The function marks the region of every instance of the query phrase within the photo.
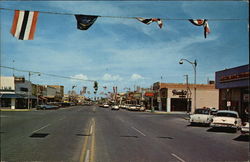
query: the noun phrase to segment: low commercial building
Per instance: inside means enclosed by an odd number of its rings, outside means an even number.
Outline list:
[[[194,112],[194,87],[196,87],[196,108],[209,107],[213,107],[218,109],[219,105],[219,93],[218,89],[215,88],[215,84],[190,84],[166,83],[160,83],[158,82],[153,84],[153,88],[154,96],[153,95],[154,106],[155,110],[165,111],[169,112],[176,111],[181,111]]]
[[[219,71],[216,72],[215,80],[216,84],[216,88],[219,89],[219,108],[225,110],[233,110],[238,112],[241,117],[244,116],[249,109],[249,64],[245,65],[232,68]]]

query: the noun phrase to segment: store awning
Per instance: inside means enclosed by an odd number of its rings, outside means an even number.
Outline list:
[[[0,98],[22,98],[24,97],[18,94],[0,94]]]
[[[29,95],[19,94],[0,94],[0,98],[9,98],[24,99],[28,99],[28,96]],[[32,96],[29,97],[31,99],[37,99],[37,97],[32,95]]]

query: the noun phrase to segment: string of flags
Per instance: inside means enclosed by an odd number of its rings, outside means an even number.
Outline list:
[[[20,40],[33,40],[36,29],[37,20],[38,20],[39,11],[29,11],[15,10],[14,13],[13,21],[10,33],[15,37]],[[104,16],[86,15],[74,14],[75,17],[77,22],[77,29],[82,30],[87,30],[94,24],[98,17],[106,17]],[[207,38],[207,36],[210,32],[211,31],[208,24],[208,20],[206,19],[188,19],[191,23],[197,26],[203,26],[204,30],[204,37]],[[141,22],[148,25],[154,22],[158,24],[159,28],[163,28],[163,20],[159,18],[153,18],[147,19],[139,17],[135,17],[132,19],[136,19]],[[105,16],[108,17],[113,18],[110,16]],[[45,13],[50,13],[48,12],[42,12]]]

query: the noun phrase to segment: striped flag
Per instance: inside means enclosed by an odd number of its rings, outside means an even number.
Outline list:
[[[149,24],[153,22],[157,22],[160,28],[162,28],[163,24],[162,20],[158,18],[153,18],[149,19],[139,18],[140,17],[136,18],[138,20],[143,23],[148,25]]]
[[[36,25],[38,17],[38,11],[25,11],[15,10],[15,12],[14,16],[11,30],[11,34],[15,37],[21,40],[33,40],[34,38],[34,34],[36,29]]]
[[[193,24],[197,26],[203,26],[204,28],[204,36],[206,39],[207,35],[208,34],[210,33],[210,29],[208,23],[206,19],[196,19],[198,20],[189,19],[189,21]]]

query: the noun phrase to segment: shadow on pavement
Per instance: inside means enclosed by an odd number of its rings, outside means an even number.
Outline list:
[[[229,128],[211,128],[206,131],[208,132],[216,132],[229,133],[236,133],[237,130]]]
[[[160,136],[156,138],[169,139],[175,139],[172,137],[164,136]]]
[[[131,136],[127,135],[125,136],[121,136],[119,137],[128,138],[138,138],[138,136]]]
[[[237,137],[232,140],[238,141],[249,142],[250,140],[249,135],[241,135]]]
[[[203,124],[197,123],[195,124],[190,124],[186,126],[189,127],[206,127],[206,128],[210,126],[207,124]]]
[[[34,133],[29,137],[34,138],[44,138],[50,134],[48,133]]]

